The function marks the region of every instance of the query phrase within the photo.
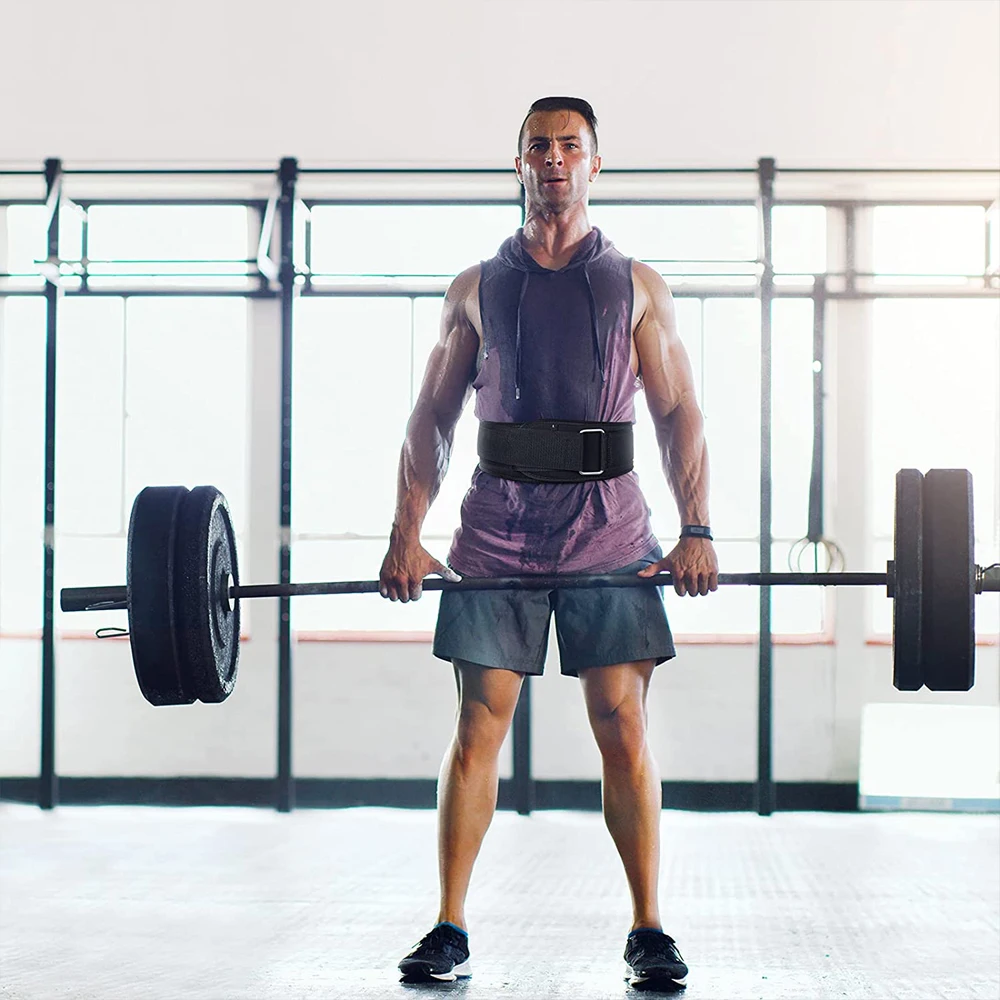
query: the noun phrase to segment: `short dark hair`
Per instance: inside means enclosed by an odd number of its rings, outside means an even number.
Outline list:
[[[538,99],[531,106],[521,126],[518,139],[518,155],[521,154],[524,136],[528,120],[531,115],[539,112],[562,111],[569,111],[578,113],[584,118],[592,141],[592,151],[594,155],[598,151],[597,128],[597,119],[592,107],[587,101],[577,97],[555,96]]]

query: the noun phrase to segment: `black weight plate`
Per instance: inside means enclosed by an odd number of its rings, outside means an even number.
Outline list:
[[[924,684],[922,666],[923,562],[923,474],[917,469],[901,469],[896,474],[894,534],[893,639],[893,684],[899,690],[919,690]]]
[[[127,577],[129,633],[134,668],[141,692],[150,703],[157,706],[189,704],[195,700],[195,694],[186,678],[179,659],[176,638],[173,590],[175,539],[178,508],[188,491],[183,487],[147,487],[140,492],[134,501],[130,517],[128,537]]]
[[[224,496],[213,486],[200,486],[192,490],[182,501],[178,516],[174,585],[179,650],[184,671],[189,675],[196,695],[201,702],[216,703],[225,700],[235,687],[238,665],[240,626],[239,602],[229,600],[229,585],[239,584],[235,540],[229,508]]]
[[[923,531],[924,583],[922,662],[925,683],[929,689],[937,691],[966,691],[974,684],[975,643],[974,620],[975,584],[972,477],[966,469],[948,470],[934,469],[925,474],[923,488],[924,527]]]

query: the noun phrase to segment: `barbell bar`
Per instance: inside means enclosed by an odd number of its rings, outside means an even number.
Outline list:
[[[65,588],[60,592],[60,607],[66,612],[127,610],[134,668],[143,695],[155,705],[221,702],[233,691],[238,667],[240,600],[255,598],[377,593],[379,581],[347,581],[240,585],[229,505],[220,491],[208,485],[189,490],[184,487],[147,487],[135,498],[129,524],[126,586]],[[974,682],[974,595],[986,591],[1000,591],[1000,569],[973,564],[972,477],[966,470],[931,470],[925,477],[918,470],[902,469],[896,476],[894,557],[883,572],[720,573],[720,586],[883,586],[893,601],[893,681],[900,690],[968,690]],[[436,578],[424,579],[422,589],[432,591],[669,586],[673,581],[669,572],[647,577],[616,573],[467,578],[457,582]]]
[[[467,577],[457,582],[431,577],[423,579],[421,586],[426,591],[573,589],[612,587],[672,586],[672,575],[663,571],[649,578],[623,574],[583,575],[578,576],[533,574],[509,577]],[[830,573],[784,572],[719,573],[719,586],[888,586],[889,574],[885,572],[836,572]],[[379,592],[379,581],[340,581],[230,586],[227,595],[230,600],[375,593]],[[61,591],[61,609],[66,612],[109,610],[128,610],[128,588],[123,586],[66,588]]]

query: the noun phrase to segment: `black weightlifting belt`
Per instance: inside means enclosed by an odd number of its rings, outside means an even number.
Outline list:
[[[524,482],[574,483],[613,478],[631,471],[633,467],[633,425],[629,422],[593,422],[544,420],[522,423],[481,421],[478,436],[479,465],[485,472],[498,477]]]

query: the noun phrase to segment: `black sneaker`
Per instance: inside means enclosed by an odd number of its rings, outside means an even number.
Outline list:
[[[448,981],[471,976],[469,959],[468,934],[449,922],[440,922],[430,931],[399,964],[398,968],[405,978],[429,979]]]
[[[632,985],[637,985],[651,980],[670,981],[677,985],[684,985],[688,970],[672,938],[659,930],[644,928],[640,928],[630,933],[627,940],[624,956]]]

